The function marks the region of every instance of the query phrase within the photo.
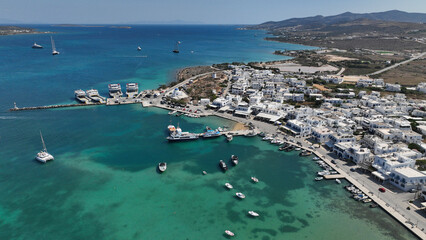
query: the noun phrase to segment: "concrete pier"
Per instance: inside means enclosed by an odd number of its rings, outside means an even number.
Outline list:
[[[53,105],[45,106],[27,107],[23,107],[21,108],[17,107],[9,109],[9,111],[16,111],[33,110],[40,110],[47,109],[60,108],[77,107],[90,106],[101,105],[105,105],[105,103],[92,103],[84,104],[86,103],[82,103],[80,104],[71,104]]]

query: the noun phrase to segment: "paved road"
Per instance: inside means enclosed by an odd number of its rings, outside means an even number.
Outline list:
[[[399,66],[403,64],[405,64],[417,59],[421,58],[426,55],[426,52],[424,52],[419,55],[404,61],[397,63],[393,65],[380,70],[366,75],[368,76],[372,75],[376,75],[384,72]]]
[[[341,75],[346,69],[343,67],[341,69],[336,75]]]

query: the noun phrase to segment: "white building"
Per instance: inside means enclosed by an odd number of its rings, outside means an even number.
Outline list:
[[[387,83],[385,86],[386,91],[396,92],[400,92],[401,90],[401,85],[397,84],[393,84]]]
[[[426,174],[417,170],[407,167],[403,167],[405,168],[398,168],[393,170],[390,174],[390,181],[391,183],[399,188],[404,191],[408,191],[412,189],[421,190],[422,188],[426,183]]]
[[[285,127],[289,130],[296,135],[298,135],[304,137],[309,136],[311,133],[311,126],[301,121],[297,120],[289,120],[286,125]]]
[[[329,141],[329,137],[332,132],[332,131],[327,128],[323,127],[314,127],[316,128],[312,128],[312,136],[316,142],[323,143]]]

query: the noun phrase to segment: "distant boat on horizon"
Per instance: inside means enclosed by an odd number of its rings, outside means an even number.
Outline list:
[[[32,47],[34,49],[41,49],[44,47],[40,45],[35,42],[34,43]]]
[[[52,51],[52,55],[57,55],[61,53],[58,51],[56,51],[56,49],[54,41],[51,35],[51,39]]]
[[[173,51],[175,53],[179,53],[179,44],[182,42],[178,41],[177,41],[175,45],[175,47]]]

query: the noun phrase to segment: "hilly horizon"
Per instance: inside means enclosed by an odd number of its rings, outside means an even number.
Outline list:
[[[341,14],[329,16],[325,16],[319,15],[310,17],[298,18],[292,18],[280,21],[270,21],[249,27],[249,28],[254,29],[265,29],[272,30],[280,28],[293,27],[300,25],[312,27],[328,25],[338,23],[347,22],[359,19],[364,19],[384,21],[404,22],[415,23],[426,23],[426,13],[410,13],[402,11],[396,10],[389,10],[391,11],[368,13],[358,13],[346,12]]]

